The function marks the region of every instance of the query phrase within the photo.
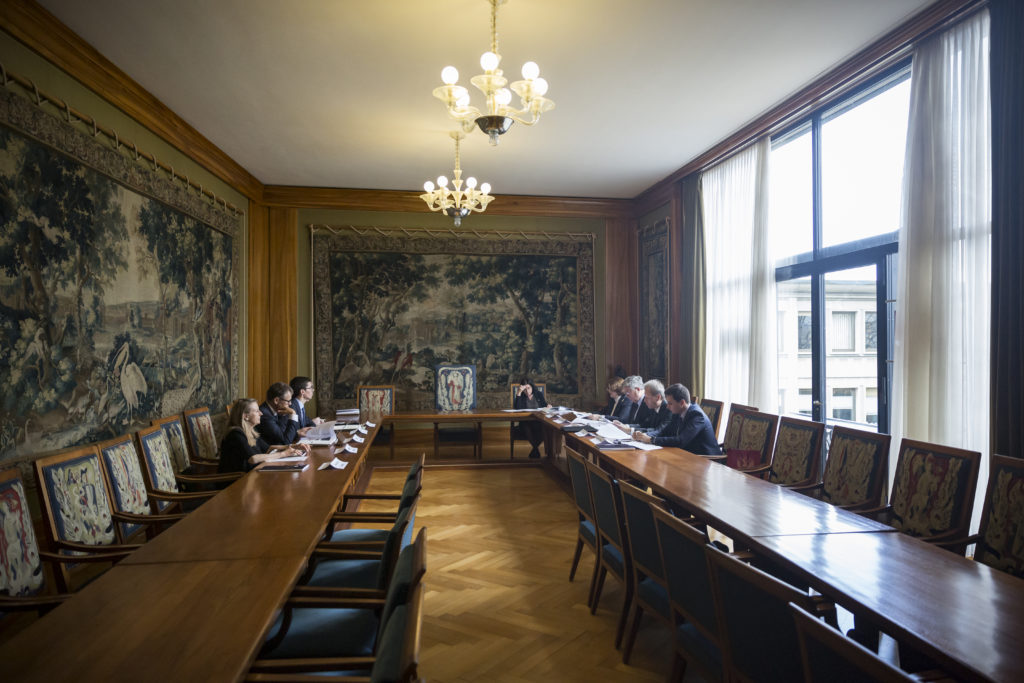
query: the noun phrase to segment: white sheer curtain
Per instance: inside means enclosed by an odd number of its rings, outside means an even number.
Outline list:
[[[894,350],[893,449],[890,464],[890,482],[894,473],[900,438],[906,437],[980,451],[983,455],[974,520],[975,529],[987,479],[989,449],[989,394],[991,191],[991,149],[989,87],[989,20],[987,10],[920,45],[913,57],[910,113],[904,183],[903,214],[899,240],[899,269]]]
[[[764,138],[751,147],[709,169],[701,175],[706,256],[706,335],[705,392],[708,398],[754,405],[772,413],[778,404],[776,354],[776,314],[774,269],[770,261],[768,234],[768,206],[770,139]]]

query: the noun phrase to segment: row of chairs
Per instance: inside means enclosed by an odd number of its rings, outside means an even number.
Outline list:
[[[624,585],[624,598],[614,644],[622,649],[623,663],[628,663],[643,614],[652,614],[673,631],[672,681],[680,681],[690,664],[707,680],[821,681],[826,680],[915,680],[838,632],[834,605],[818,596],[784,582],[747,563],[748,555],[727,553],[708,541],[707,530],[692,519],[677,518],[666,509],[665,501],[618,480],[576,452],[567,448],[571,484],[579,517],[578,539],[569,578],[573,580],[584,545],[595,553],[595,567],[587,600],[593,614],[596,610],[606,575],[612,572]],[[848,674],[837,678],[836,671]]]

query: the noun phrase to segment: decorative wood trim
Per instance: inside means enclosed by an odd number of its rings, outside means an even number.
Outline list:
[[[824,75],[715,145],[642,193],[635,198],[638,207],[658,205],[674,184],[693,172],[701,171],[750,143],[758,137],[781,129],[818,107],[839,97],[868,78],[908,55],[916,43],[958,21],[971,12],[986,5],[988,0],[940,0],[899,26],[853,57]]]
[[[258,200],[262,193],[263,184],[159,100],[136,82],[41,6],[32,0],[3,0],[4,10],[0,15],[0,28],[18,40],[126,114],[137,121],[248,198]]]
[[[263,202],[270,206],[317,209],[412,212],[427,212],[426,206],[418,193],[402,191],[266,185],[263,194]],[[538,216],[560,218],[600,218],[629,216],[632,212],[632,199],[611,199],[514,195],[499,195],[488,207],[486,215]]]

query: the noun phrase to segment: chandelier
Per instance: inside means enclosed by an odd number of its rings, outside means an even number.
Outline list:
[[[486,181],[477,189],[477,180],[472,176],[466,179],[466,189],[462,191],[462,183],[460,161],[460,141],[466,136],[460,131],[454,131],[449,134],[455,141],[455,163],[451,189],[448,185],[448,180],[444,175],[438,176],[436,190],[433,181],[426,181],[423,186],[425,193],[420,195],[432,211],[441,211],[454,218],[454,226],[459,227],[463,218],[469,215],[472,211],[483,212],[494,197],[489,194],[491,187]]]
[[[534,61],[527,61],[520,70],[524,79],[511,83],[510,87],[520,98],[521,107],[517,109],[511,106],[512,92],[506,86],[508,82],[499,66],[501,57],[498,53],[496,22],[497,6],[506,0],[489,0],[491,7],[491,49],[480,57],[480,64],[485,73],[474,76],[469,81],[483,93],[486,105],[486,113],[471,105],[469,91],[464,87],[457,84],[459,73],[453,65],[445,67],[441,74],[444,85],[435,88],[432,94],[444,103],[450,116],[461,122],[463,128],[467,133],[472,131],[475,124],[488,135],[491,145],[497,145],[499,137],[509,129],[514,121],[533,126],[539,119],[541,113],[554,109],[554,102],[544,97],[548,88],[548,82],[539,76],[539,67]]]

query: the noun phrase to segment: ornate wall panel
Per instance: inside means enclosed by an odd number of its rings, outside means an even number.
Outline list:
[[[640,316],[639,320],[640,340],[640,360],[639,373],[646,379],[655,378],[667,381],[669,368],[669,293],[670,280],[669,221],[666,219],[641,228],[638,233],[638,250],[639,260],[638,269]]]

